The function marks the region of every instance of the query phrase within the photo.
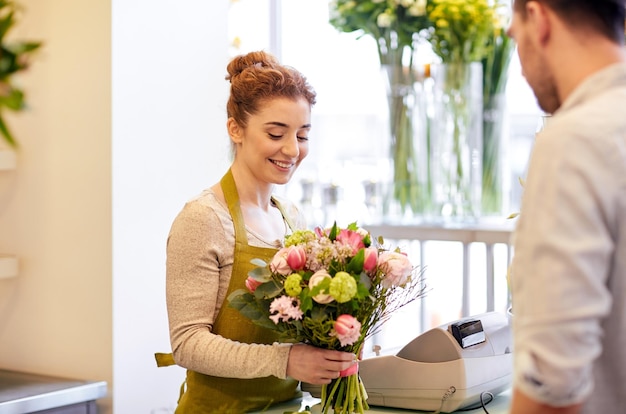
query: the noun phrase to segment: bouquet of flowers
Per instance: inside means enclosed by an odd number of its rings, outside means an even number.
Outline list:
[[[236,290],[228,298],[230,304],[257,324],[279,332],[282,341],[306,343],[321,348],[345,351],[360,355],[365,340],[377,331],[395,310],[421,297],[425,289],[421,276],[405,254],[398,249],[390,250],[383,247],[383,241],[380,237],[374,247],[370,233],[353,223],[345,228],[339,228],[335,223],[332,228],[296,231],[285,239],[285,247],[278,251],[269,264],[257,259],[253,261],[259,266],[250,272],[245,289]],[[358,375],[358,364],[343,372],[341,377],[322,387],[321,400],[323,414],[332,408],[335,413],[361,413],[368,408],[366,391]]]

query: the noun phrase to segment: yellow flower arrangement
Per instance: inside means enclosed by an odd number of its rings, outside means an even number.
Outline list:
[[[498,23],[495,7],[486,0],[431,0],[428,6],[428,17],[435,24],[431,30],[430,37],[434,52],[441,58],[444,63],[453,62],[462,62],[467,63],[482,60],[489,52],[489,42]]]

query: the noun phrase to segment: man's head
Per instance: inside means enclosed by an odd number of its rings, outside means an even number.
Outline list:
[[[533,2],[540,3],[551,9],[558,16],[568,25],[573,27],[576,26],[593,30],[619,43],[623,43],[624,39],[625,17],[625,10],[626,0],[514,0],[514,11],[520,13],[522,17],[526,17],[526,4]]]
[[[598,55],[609,50],[619,50],[624,41],[625,0],[514,0],[512,23],[507,33],[517,41],[517,48],[524,75],[536,95],[540,108],[551,114],[560,107],[562,100],[581,77],[596,69],[588,64],[603,66],[605,58],[608,62],[612,57]],[[590,56],[584,56],[584,51],[591,52]]]

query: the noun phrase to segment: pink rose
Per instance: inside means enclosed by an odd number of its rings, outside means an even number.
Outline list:
[[[345,229],[341,229],[337,235],[336,240],[340,242],[341,244],[351,246],[354,254],[356,254],[360,249],[365,247],[363,240],[363,236],[359,233],[355,231]]]
[[[311,290],[325,279],[332,279],[331,275],[325,270],[323,269],[316,272],[310,277],[308,286],[310,290]],[[331,302],[335,299],[329,294],[321,293],[311,298],[316,302],[322,304],[326,304]]]
[[[248,277],[245,282],[245,285],[250,292],[253,293],[255,292],[256,288],[262,284],[264,283],[262,282],[261,282],[251,277]]]
[[[301,246],[289,246],[286,259],[289,266],[295,271],[301,270],[305,267],[307,258],[305,249]]]
[[[369,247],[364,250],[364,257],[363,270],[370,274],[374,272],[376,268],[378,261],[378,250],[373,247]]]
[[[292,273],[292,270],[289,265],[287,261],[287,255],[290,249],[286,248],[281,248],[273,257],[270,263],[270,269],[272,272],[280,274],[286,276]]]
[[[379,264],[379,268],[383,273],[382,283],[385,288],[389,288],[393,286],[402,286],[407,282],[408,278],[412,272],[413,267],[406,254],[401,253],[399,252],[387,251],[382,253],[378,258]]]
[[[361,332],[361,323],[355,318],[351,315],[347,314],[343,314],[338,316],[335,322],[334,327],[334,335],[339,339],[341,346],[351,345],[355,343],[360,338]]]

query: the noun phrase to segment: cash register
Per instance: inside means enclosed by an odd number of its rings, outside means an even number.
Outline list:
[[[504,314],[497,312],[489,312],[462,319],[429,330],[419,335],[394,354],[374,356],[359,361],[359,373],[368,395],[367,401],[370,406],[380,406],[447,413],[477,405],[487,400],[486,395],[494,396],[511,387],[512,378],[512,344],[509,320]],[[302,390],[310,392],[314,396],[319,396],[321,387],[302,383]]]

